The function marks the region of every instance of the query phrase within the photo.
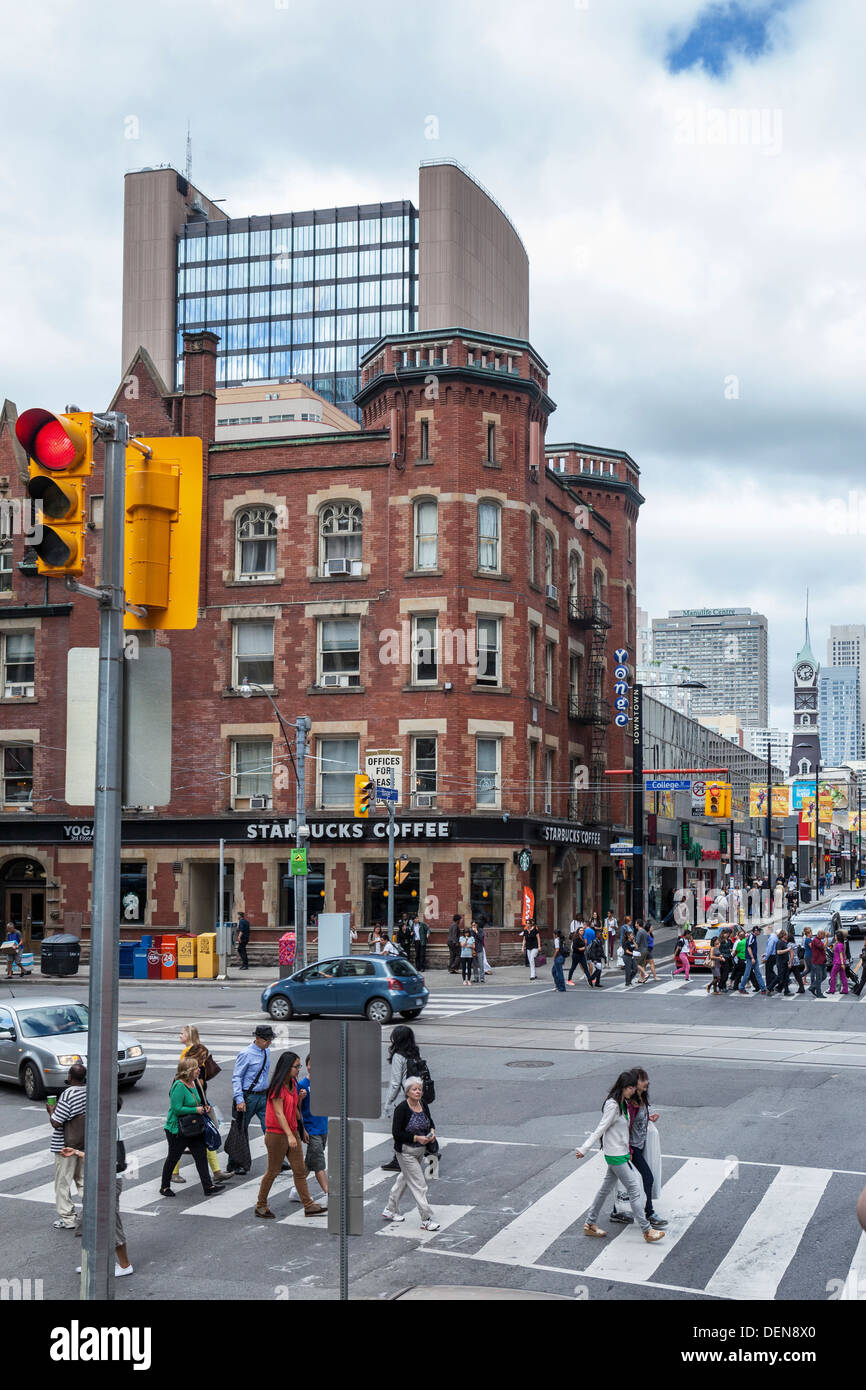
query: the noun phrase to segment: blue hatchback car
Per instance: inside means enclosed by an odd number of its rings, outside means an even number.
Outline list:
[[[261,995],[262,1008],[273,1020],[286,1021],[298,1014],[313,1017],[321,1015],[362,1016],[381,1024],[387,1024],[396,1013],[405,1019],[415,1019],[426,1005],[429,995],[423,977],[406,958],[371,954],[323,960],[267,987]]]

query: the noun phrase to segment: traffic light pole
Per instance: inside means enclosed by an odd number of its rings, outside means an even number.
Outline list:
[[[295,761],[296,783],[296,849],[304,848],[306,837],[306,791],[305,787],[306,757],[306,735],[311,726],[310,718],[304,716],[296,718],[296,740]],[[296,938],[296,949],[299,957],[294,969],[304,969],[307,964],[307,923],[308,915],[307,888],[308,880],[307,875],[296,875],[294,879],[294,891]]]
[[[118,924],[120,920],[121,777],[124,637],[124,567],[123,563],[125,467],[128,426],[125,414],[113,413],[97,418],[96,426],[105,439],[103,543],[99,630],[99,660],[93,850],[93,898],[90,952],[88,1043],[81,1295],[86,1300],[113,1299],[115,1244],[115,1191],[116,1171],[118,988]]]
[[[387,932],[389,940],[393,940],[394,930],[395,865],[395,804],[393,800],[388,800],[388,885],[387,912]],[[389,787],[394,788],[394,771],[392,766],[389,770]]]

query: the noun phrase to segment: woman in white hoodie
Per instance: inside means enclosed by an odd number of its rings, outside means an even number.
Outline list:
[[[597,1219],[607,1200],[615,1193],[618,1181],[626,1189],[635,1221],[641,1228],[645,1242],[652,1243],[663,1238],[666,1232],[652,1228],[644,1210],[645,1196],[640,1176],[630,1160],[628,1101],[635,1095],[639,1077],[636,1070],[621,1073],[603,1104],[602,1120],[575,1155],[580,1160],[600,1139],[607,1168],[603,1182],[587,1214],[584,1227],[584,1236],[603,1238],[608,1233],[597,1226]]]

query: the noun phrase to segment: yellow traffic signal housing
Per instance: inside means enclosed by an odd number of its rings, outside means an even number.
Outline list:
[[[705,792],[705,816],[730,819],[731,815],[732,795],[732,789],[730,784],[716,783],[708,783]]]
[[[28,455],[29,467],[28,494],[38,505],[37,539],[34,544],[38,573],[48,576],[82,575],[85,564],[86,509],[86,480],[93,472],[93,417],[91,412],[77,412],[55,415],[41,407],[24,411],[16,423],[16,436]]]
[[[395,884],[400,885],[405,882],[409,872],[409,859],[402,858],[395,861]]]
[[[354,813],[356,817],[367,818],[373,805],[374,789],[371,779],[365,774],[356,774],[354,780]]]
[[[202,442],[196,437],[169,437],[140,438],[138,442],[151,450],[150,458],[131,445],[126,452],[125,526],[124,564],[126,602],[148,611],[144,618],[127,612],[124,621],[125,629],[194,629],[198,613],[202,515]]]

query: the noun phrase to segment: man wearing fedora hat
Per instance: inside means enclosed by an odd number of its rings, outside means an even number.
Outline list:
[[[232,1087],[235,1113],[244,1116],[247,1132],[252,1121],[257,1116],[264,1135],[270,1065],[269,1048],[274,1039],[274,1029],[268,1024],[256,1026],[252,1042],[238,1054],[232,1074]],[[227,1166],[229,1172],[241,1171],[230,1161]]]

